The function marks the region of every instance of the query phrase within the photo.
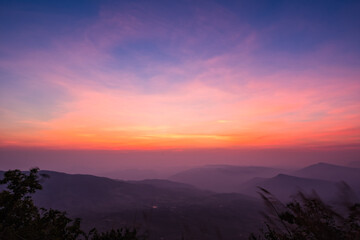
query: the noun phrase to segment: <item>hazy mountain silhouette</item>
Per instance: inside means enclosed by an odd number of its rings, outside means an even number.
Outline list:
[[[100,174],[102,176],[114,179],[133,180],[140,180],[150,178],[160,178],[164,177],[158,172],[154,170],[131,169],[130,169],[125,169],[121,170],[117,170],[105,172]]]
[[[360,189],[360,168],[353,168],[344,166],[336,165],[325,163],[319,163],[304,168],[294,172],[291,175],[308,178],[320,179],[329,181],[338,182],[343,181],[350,185],[355,191]]]
[[[126,181],[130,183],[141,184],[145,184],[160,188],[170,189],[175,190],[179,190],[183,189],[188,191],[191,190],[198,191],[198,188],[194,187],[193,185],[182,183],[172,181],[164,179],[144,179],[146,180],[132,181]]]
[[[172,176],[170,180],[152,179],[137,181],[126,181],[88,175],[71,174],[49,171],[40,171],[51,177],[41,181],[43,189],[34,195],[35,202],[39,207],[52,208],[67,211],[71,217],[82,217],[85,228],[96,227],[101,231],[125,225],[138,226],[143,230],[149,231],[151,239],[179,239],[183,236],[187,239],[247,239],[249,233],[257,230],[262,223],[259,211],[264,207],[257,193],[257,186],[261,186],[271,192],[281,200],[289,200],[289,196],[300,191],[308,193],[314,190],[325,200],[334,199],[338,191],[338,183],[343,180],[347,182],[352,186],[359,186],[360,180],[360,169],[322,163],[318,163],[293,172],[290,174],[279,169],[263,167],[247,167],[223,165],[213,165],[196,168],[180,172]]]
[[[87,211],[100,212],[110,212],[132,208],[139,208],[143,207],[151,208],[155,203],[164,202],[174,204],[179,204],[185,198],[192,198],[208,196],[211,193],[200,190],[196,190],[183,184],[172,183],[169,181],[158,181],[152,180],[138,182],[132,181],[131,182],[109,179],[109,178],[78,174],[68,174],[50,171],[39,171],[50,176],[50,178],[43,181],[43,190],[38,192],[34,197],[35,201],[40,205],[53,208],[67,210],[73,213]]]
[[[241,185],[239,191],[243,193],[254,197],[259,196],[258,193],[259,189],[257,187],[265,188],[281,200],[286,201],[290,199],[290,196],[296,194],[300,191],[304,193],[312,193],[313,189],[321,197],[326,200],[332,199],[336,197],[338,189],[338,185],[335,183],[323,180],[315,179],[303,178],[282,174],[280,174],[272,178],[255,178]]]
[[[218,165],[210,165],[202,167],[194,168],[184,171],[178,173],[170,177],[169,179],[174,181],[179,182],[190,184],[195,186],[199,188],[205,189],[217,192],[238,192],[239,185],[255,177],[272,177],[284,171],[282,170],[273,168],[263,167],[258,167],[252,166],[248,167],[244,166]]]
[[[121,181],[89,175],[70,174],[48,171],[39,171],[50,176],[50,178],[42,180],[43,190],[37,192],[34,196],[35,203],[41,207],[58,209],[67,211],[71,217],[81,217],[85,228],[97,227],[100,231],[115,227],[127,225],[134,226],[139,226],[141,230],[149,231],[150,239],[180,239],[182,235],[187,239],[247,239],[249,232],[256,231],[261,223],[259,211],[262,207],[261,201],[238,193],[224,194],[218,194],[208,191],[201,190],[187,184],[173,182],[166,180]]]
[[[355,168],[353,167],[357,168],[360,168],[360,161],[353,161],[349,163],[346,165],[349,167]]]

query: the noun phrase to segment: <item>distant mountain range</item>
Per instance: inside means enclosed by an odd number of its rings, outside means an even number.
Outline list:
[[[360,168],[355,168],[324,163],[319,163],[304,168],[299,170],[292,173],[292,175],[302,177],[308,178],[312,178],[326,180],[335,182],[342,181],[346,182],[354,187],[360,186]]]
[[[259,196],[258,191],[259,191],[258,187],[264,188],[270,192],[279,199],[283,201],[288,201],[292,196],[296,194],[300,191],[304,193],[310,194],[314,191],[322,198],[327,200],[335,198],[338,188],[338,186],[332,182],[330,182],[323,180],[304,178],[296,177],[284,174],[280,174],[272,178],[255,178],[246,183],[242,184],[239,189],[239,192],[250,195],[255,197]]]
[[[210,165],[202,167],[195,168],[180,172],[170,177],[169,179],[174,181],[179,182],[190,184],[195,186],[199,188],[205,189],[217,192],[238,192],[239,185],[248,181],[256,177],[272,177],[282,172],[286,172],[285,170],[273,168],[263,167],[252,167],[254,166],[246,167],[241,166],[221,165]]]
[[[310,193],[314,190],[321,197],[327,201],[336,198],[339,188],[339,182],[344,181],[350,185],[356,193],[360,194],[360,169],[323,163],[319,163],[294,171],[285,171],[281,169],[262,167],[245,167],[225,165],[213,165],[196,168],[181,172],[172,176],[170,180],[160,179],[150,179],[138,181],[124,181],[89,175],[69,174],[51,171],[40,171],[50,177],[41,179],[43,190],[37,192],[34,196],[35,203],[41,207],[52,208],[67,211],[71,217],[82,217],[85,228],[89,229],[95,226],[100,230],[105,230],[113,227],[117,228],[125,225],[138,227],[143,231],[149,231],[150,240],[161,239],[177,240],[182,238],[189,239],[222,239],[226,240],[239,239],[247,239],[249,234],[257,231],[262,222],[260,212],[264,208],[257,192],[259,186],[265,188],[281,200],[285,201],[289,200],[289,196],[295,194],[299,191]]]
[[[360,168],[360,161],[353,161],[349,163],[346,165],[349,167],[357,168]]]
[[[275,168],[257,167],[246,167],[223,165],[206,166],[199,168],[195,168],[179,173],[169,178],[172,180],[184,183],[191,184],[200,188],[207,189],[217,192],[234,192],[246,194],[254,197],[258,196],[258,187],[263,187],[267,189],[283,200],[288,200],[290,196],[295,194],[299,191],[310,193],[314,191],[321,197],[327,200],[336,198],[339,192],[340,182],[346,182],[354,191],[360,195],[360,169],[324,163],[319,163],[294,171],[284,170]]]
[[[180,205],[184,199],[193,198],[204,197],[209,195],[209,193],[181,183],[177,183],[166,180],[126,181],[115,180],[103,177],[98,177],[90,175],[77,175],[48,171],[42,171],[39,173],[47,174],[51,178],[43,180],[43,190],[38,192],[35,196],[35,199],[39,205],[59,209],[69,210],[73,213],[88,211],[86,212],[107,212],[120,211],[132,208],[143,209],[151,209],[153,205],[160,205],[164,204],[171,205]]]
[[[261,223],[259,212],[262,208],[262,203],[256,199],[237,193],[225,193],[221,194],[199,189],[187,184],[173,182],[173,181],[156,179],[139,181],[122,181],[88,175],[68,174],[50,171],[40,171],[40,173],[50,176],[41,180],[44,189],[37,192],[34,196],[35,203],[41,207],[58,209],[68,212],[71,217],[82,217],[85,229],[89,229],[95,226],[102,231],[113,227],[117,228],[125,225],[139,227],[141,232],[149,231],[149,240],[162,239],[168,239],[172,240],[181,239],[182,235],[186,239],[235,239],[247,239],[250,233],[256,231]]]

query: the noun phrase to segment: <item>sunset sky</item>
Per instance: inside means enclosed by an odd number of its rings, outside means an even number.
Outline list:
[[[267,148],[308,147],[313,148],[331,146],[360,148],[360,1],[152,1],[148,0],[110,1],[12,1],[2,0],[0,4],[0,148],[29,147],[52,149],[130,149],[135,150],[211,148],[233,149],[254,147]]]

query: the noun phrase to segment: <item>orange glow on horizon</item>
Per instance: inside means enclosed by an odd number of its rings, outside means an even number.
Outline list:
[[[179,4],[179,9],[165,8],[150,4],[136,3],[106,4],[99,0],[96,8],[87,13],[88,18],[74,12],[59,15],[42,12],[41,8],[33,12],[26,12],[33,7],[8,6],[9,14],[4,16],[10,27],[4,27],[0,47],[0,147],[25,147],[91,149],[164,149],[274,147],[311,147],[335,145],[360,145],[360,77],[358,43],[354,37],[354,30],[358,26],[349,18],[333,22],[333,13],[326,19],[320,18],[312,9],[306,19],[296,11],[289,13],[285,11],[296,7],[279,7],[284,13],[275,18],[278,10],[263,8],[274,12],[274,21],[270,21],[259,11],[257,18],[261,23],[246,15],[237,13],[219,1],[208,4]],[[332,9],[338,9],[339,19],[347,11],[336,8]],[[335,24],[343,34],[335,34]],[[248,11],[242,5],[240,11]],[[26,14],[18,16],[23,10]]]
[[[325,99],[333,97],[328,93],[322,96],[319,91],[300,90],[296,91],[283,90],[277,86],[273,86],[274,91],[268,91],[260,97],[239,99],[238,94],[207,85],[202,83],[190,82],[167,94],[144,95],[136,92],[126,92],[97,87],[85,88],[73,85],[63,84],[73,94],[73,101],[60,106],[65,112],[47,121],[25,120],[18,121],[14,128],[3,132],[0,144],[4,146],[32,146],[62,148],[123,149],[225,148],[295,146],[308,146],[359,143],[360,130],[357,126],[357,121],[360,116],[355,110],[357,105],[336,109],[330,104],[316,103],[316,99]],[[320,111],[330,113],[325,116],[318,117],[313,114]],[[252,86],[251,91],[261,91],[263,88],[256,89]],[[357,85],[351,91],[358,91]],[[248,92],[246,86],[241,91]]]

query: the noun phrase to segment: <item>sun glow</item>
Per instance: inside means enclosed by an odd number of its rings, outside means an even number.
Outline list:
[[[279,37],[279,33],[301,31],[281,22],[265,22],[267,32],[254,23],[238,20],[240,16],[214,2],[205,8],[184,5],[182,10],[197,9],[185,19],[175,14],[172,18],[158,8],[132,10],[132,5],[115,8],[106,5],[99,7],[97,15],[75,21],[80,25],[61,23],[64,34],[57,36],[46,23],[38,27],[46,46],[33,40],[19,47],[12,34],[7,35],[8,40],[0,50],[1,81],[0,96],[0,146],[37,146],[55,148],[137,149],[188,148],[240,148],[246,146],[310,146],[360,144],[360,96],[359,67],[352,64],[344,64],[345,59],[349,62],[356,62],[358,55],[351,51],[343,55],[341,50],[346,46],[346,40],[338,38],[339,44],[331,44],[332,36],[323,36],[320,42],[301,49],[296,40],[284,34],[282,41],[274,41]],[[15,36],[38,36],[36,31],[29,35],[26,21],[17,27]],[[304,20],[301,26],[314,25]],[[33,13],[33,17],[43,18],[41,14]],[[294,17],[292,26],[299,26]],[[308,32],[306,36],[312,36],[313,32]],[[143,14],[151,12],[156,15]]]

